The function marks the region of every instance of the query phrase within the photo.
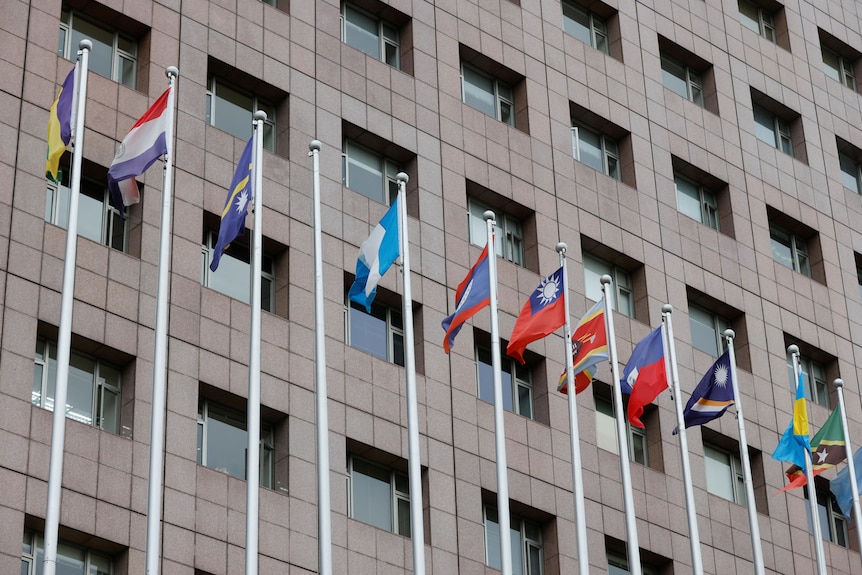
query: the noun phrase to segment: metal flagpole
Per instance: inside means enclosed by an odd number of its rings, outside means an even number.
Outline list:
[[[483,214],[486,221],[488,254],[491,328],[491,348],[494,394],[495,439],[496,451],[496,470],[498,489],[498,523],[500,531],[501,566],[502,575],[512,575],[512,563],[507,465],[504,422],[504,414],[502,390],[500,342],[498,320],[496,254],[494,239],[495,213],[489,209]]]
[[[610,287],[612,280],[610,276],[606,274],[601,277],[604,304],[606,327],[613,381],[614,403],[614,408],[620,457],[621,478],[623,490],[627,533],[627,551],[629,566],[629,574],[634,575],[643,575],[639,552],[639,547],[631,477],[627,431],[624,419],[621,387],[613,319],[613,310],[610,303]]]
[[[701,575],[703,571],[703,563],[692,482],[691,471],[681,393],[680,392],[678,369],[675,352],[675,344],[672,326],[672,315],[673,307],[669,304],[665,304],[662,309],[662,316],[665,326],[665,335],[671,370],[671,378],[677,422],[683,475],[684,489],[689,531],[689,537],[692,559],[692,572],[696,575]]]
[[[753,483],[747,439],[745,429],[743,411],[738,383],[734,344],[735,332],[731,329],[726,329],[723,334],[727,343],[731,370],[730,379],[733,390],[739,434],[739,446],[743,469],[743,476],[746,493],[747,507],[749,519],[754,569],[755,575],[765,575],[764,561],[756,505],[754,497]]]
[[[409,239],[407,227],[406,185],[409,175],[400,171],[396,176],[398,187],[398,198],[399,242],[402,264],[403,298],[402,307],[404,335],[407,413],[408,421],[408,476],[410,496],[411,530],[414,575],[425,575],[424,523],[422,500],[421,462],[415,364],[414,335],[409,250]]]
[[[262,234],[263,191],[262,187],[263,131],[267,113],[258,109],[253,115],[254,135],[254,148],[252,166],[254,181],[253,193],[254,203],[254,222],[252,248],[250,288],[251,317],[250,330],[248,403],[247,408],[247,432],[248,436],[247,459],[246,564],[246,575],[258,575],[260,457],[260,380],[261,300]]]
[[[859,540],[860,549],[862,549],[862,528],[860,528],[860,521],[862,521],[862,508],[860,508],[860,503],[857,478],[855,467],[854,455],[849,437],[849,428],[847,420],[843,391],[844,383],[842,379],[835,379],[833,384],[836,388],[838,397],[845,443],[845,448],[847,455],[847,464],[853,501],[854,515],[856,519],[856,533]]]
[[[155,332],[150,450],[148,482],[147,539],[146,548],[146,575],[158,575],[160,566],[163,460],[164,454],[166,407],[168,306],[170,279],[172,186],[172,164],[175,106],[175,85],[178,69],[172,66],[166,69],[170,89],[167,106],[169,117],[166,134],[166,149],[163,172],[163,188],[158,275],[157,302]]]
[[[88,61],[92,43],[89,39],[82,39],[79,44],[80,68],[76,73],[76,93],[72,95],[76,101],[74,122],[70,202],[61,297],[61,309],[57,350],[57,369],[54,398],[45,530],[44,534],[45,550],[43,569],[44,575],[55,575],[57,559],[65,436],[65,416],[68,387],[76,264],[78,216],[87,83]]]
[[[318,140],[312,140],[309,145],[313,166],[313,215],[315,292],[314,296],[315,314],[316,407],[317,427],[318,493],[319,575],[332,575],[332,550],[329,449],[328,426],[328,418],[324,320],[322,245],[320,196],[319,153],[322,146]]]
[[[821,528],[819,519],[817,497],[812,468],[811,453],[809,450],[805,450],[805,471],[807,483],[808,503],[812,526],[814,531],[816,563],[819,575],[826,575],[826,567]],[[793,344],[787,347],[787,352],[791,354],[792,358],[794,375],[793,389],[795,398],[799,377],[801,373],[801,366],[799,360],[799,349],[797,345]]]
[[[569,418],[573,489],[578,558],[578,571],[580,575],[589,575],[588,541],[586,528],[583,478],[580,448],[575,379],[571,343],[572,336],[570,319],[568,277],[566,256],[567,244],[559,241],[555,249],[559,253],[562,270],[565,321],[564,330],[564,342],[567,379],[567,387]]]

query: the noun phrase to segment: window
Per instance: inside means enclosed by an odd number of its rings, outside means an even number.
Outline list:
[[[620,156],[618,143],[613,139],[600,133],[578,124],[573,119],[572,124],[573,155],[576,160],[590,166],[604,174],[619,180],[621,179],[620,166]]]
[[[542,531],[540,526],[515,515],[510,516],[510,533],[512,557],[512,574],[517,575],[542,575],[544,564],[543,554]],[[498,511],[496,507],[487,504],[483,506],[485,531],[485,564],[496,569],[501,569],[501,539]]]
[[[862,194],[862,160],[862,150],[840,138],[836,137],[840,169],[842,182],[844,186],[852,190],[858,194]]]
[[[707,484],[708,491],[713,494],[747,507],[747,500],[741,459],[738,453],[733,453],[704,442],[704,458],[706,470]]]
[[[704,91],[703,84],[700,73],[676,58],[662,51],[661,56],[661,65],[663,82],[664,86],[672,91],[702,107],[704,106]]]
[[[854,253],[855,264],[856,266],[857,281],[859,288],[859,294],[862,299],[862,254]]]
[[[777,36],[775,23],[772,13],[755,3],[748,0],[739,0],[738,5],[740,17],[740,22],[745,26],[761,36],[774,43],[777,42]]]
[[[197,435],[197,463],[241,479],[246,480],[248,439],[246,413],[203,398],[199,401]],[[275,465],[273,427],[262,421],[260,429],[260,485],[272,489],[274,481]]]
[[[822,481],[822,477],[816,477],[815,484],[819,522],[823,540],[831,542],[841,546],[849,548],[849,540],[846,520],[828,486],[828,482]],[[805,508],[809,533],[813,533],[813,525],[808,504],[809,492],[807,484],[803,488],[806,502]]]
[[[603,298],[602,285],[600,279],[603,275],[610,275],[613,281],[611,285],[613,289],[611,300],[612,309],[626,316],[634,317],[634,302],[631,276],[627,270],[585,252],[583,256],[583,266],[585,282],[585,293],[586,297],[595,301],[599,301]]]
[[[60,540],[57,547],[56,573],[63,575],[113,575],[113,562],[110,556],[84,547]],[[21,575],[37,575],[42,573],[44,558],[44,538],[42,534],[25,528],[23,536],[21,567]]]
[[[789,123],[771,112],[762,106],[755,105],[753,109],[756,135],[761,140],[790,155],[793,155],[793,145]]]
[[[70,60],[76,60],[79,43],[82,39],[90,39],[94,45],[89,56],[89,69],[101,75],[134,89],[137,82],[138,54],[137,40],[129,35],[117,31],[94,20],[75,10],[65,9],[61,13],[61,19],[58,42],[58,55]]]
[[[396,177],[401,170],[400,166],[395,162],[349,140],[345,140],[343,144],[342,159],[342,184],[378,202],[390,205],[397,196],[398,188]]]
[[[504,212],[494,209],[496,221],[494,230],[495,238],[495,249],[497,256],[512,262],[520,266],[525,267],[524,237],[522,224],[520,220]],[[472,198],[468,198],[468,212],[470,241],[473,245],[484,247],[487,241],[487,224],[484,218],[484,212],[493,208]]]
[[[678,211],[714,229],[719,230],[719,221],[718,204],[715,192],[675,172],[674,177]]]
[[[408,475],[402,473],[353,455],[348,455],[347,474],[349,485],[349,513],[350,517],[382,529],[408,537],[411,536],[410,496]]]
[[[529,365],[524,365],[505,354],[506,343],[501,342],[501,378],[504,409],[521,415],[528,418],[533,418],[533,388],[530,369]],[[494,403],[494,394],[492,360],[490,346],[477,343],[476,348],[477,381],[479,398],[492,404]]]
[[[805,239],[787,230],[776,224],[770,223],[769,227],[771,242],[773,259],[779,263],[793,270],[810,277],[811,271],[809,260],[807,244]]]
[[[358,49],[372,57],[382,61],[396,68],[400,67],[400,53],[399,30],[391,24],[349,3],[343,3],[341,14],[341,27],[342,41]]]
[[[564,31],[590,46],[606,54],[609,54],[608,39],[608,28],[605,19],[570,0],[562,0],[563,26]]]
[[[852,90],[857,91],[856,68],[862,55],[860,52],[833,36],[818,28],[819,37],[821,46],[824,73],[831,78]]]
[[[114,433],[120,433],[121,391],[121,370],[99,359],[82,354],[72,349],[70,357],[67,403],[65,409],[67,418]],[[54,397],[57,373],[57,353],[56,342],[39,337],[36,344],[34,374],[31,400],[34,405],[53,411],[54,407]]]
[[[110,204],[110,193],[106,185],[87,178],[82,178],[79,198],[78,227],[79,235],[121,251],[128,252],[129,236],[129,220],[122,218],[118,210]],[[45,220],[50,223],[68,229],[71,192],[68,170],[60,170],[58,183],[48,180],[45,213]]]
[[[346,307],[348,342],[350,346],[404,367],[404,340],[403,321],[401,309],[382,304],[376,298],[372,305],[370,314],[366,312],[365,307],[350,300]]]
[[[608,575],[630,575],[629,563],[624,553],[607,552],[608,571]],[[643,575],[658,575],[659,572],[653,567],[642,562],[641,564]]]
[[[218,237],[218,232],[205,229],[203,242],[201,246],[201,284],[245,303],[250,303],[251,281],[250,283],[251,255],[248,244],[239,238],[231,243],[220,259],[216,272],[211,272],[210,265]],[[261,264],[261,309],[270,312],[275,312],[276,293],[275,266],[274,258],[264,253]],[[247,230],[245,240],[249,234]]]
[[[689,304],[689,312],[692,346],[712,356],[716,357],[722,353],[726,347],[725,340],[723,336],[724,331],[731,327],[727,319],[710,311],[706,308],[691,304]]]
[[[504,82],[498,80],[475,67],[462,62],[461,70],[462,88],[462,96],[463,102],[502,122],[511,126],[515,126],[514,95],[512,88]]]
[[[596,409],[596,433],[597,447],[619,455],[619,447],[613,398],[609,394],[600,396],[597,390],[594,394]],[[630,460],[645,466],[649,465],[649,459],[646,429],[632,427],[626,420],[627,439]]]
[[[819,405],[829,408],[830,404],[829,397],[829,388],[826,369],[823,363],[800,354],[799,359],[800,368],[805,384],[806,398]],[[792,354],[787,354],[788,375],[794,390],[796,387],[796,378],[793,369]]]
[[[258,110],[266,111],[267,117],[264,125],[263,148],[271,152],[276,152],[276,109],[270,102],[215,76],[211,75],[208,79],[208,88],[206,94],[206,122],[239,138],[247,140],[252,136],[253,128],[253,113]]]

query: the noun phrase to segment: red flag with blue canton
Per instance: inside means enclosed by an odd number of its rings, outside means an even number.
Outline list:
[[[507,354],[524,365],[523,353],[529,343],[545,337],[561,326],[565,324],[565,306],[563,290],[563,269],[562,267],[542,280],[538,286],[531,294],[515,323],[507,349]]]
[[[623,388],[628,384],[632,390],[630,395],[627,414],[631,425],[640,428],[645,427],[640,418],[644,411],[645,406],[649,404],[664,390],[668,387],[668,381],[664,350],[663,326],[654,330],[636,345],[624,370],[622,379],[620,383]]]
[[[478,259],[465,278],[459,285],[456,292],[456,308],[454,313],[443,320],[442,326],[446,333],[443,343],[445,353],[449,353],[451,346],[465,321],[474,315],[481,309],[490,304],[490,283],[488,253],[488,248],[487,244]]]

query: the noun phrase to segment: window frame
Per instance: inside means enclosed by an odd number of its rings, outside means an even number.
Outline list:
[[[841,176],[843,186],[853,191],[858,194],[862,195],[862,163],[846,153],[839,151],[838,153]],[[853,186],[849,186],[848,183],[852,178]]]
[[[619,455],[619,445],[618,441],[614,399],[594,394],[596,426],[596,442],[598,448]],[[649,467],[649,455],[647,430],[631,426],[626,417],[625,423],[627,434],[627,439],[630,461]],[[612,444],[608,446],[601,445],[599,426],[610,422],[610,429],[613,433]],[[636,440],[640,447],[636,450]],[[637,453],[643,454],[640,458]]]
[[[715,191],[691,179],[684,176],[676,171],[674,171],[674,184],[677,202],[677,210],[681,213],[717,231],[720,231],[720,216],[717,195]],[[691,212],[680,209],[680,196],[684,195],[692,199],[696,199],[691,195],[681,191],[680,182],[691,186],[697,193],[697,200],[700,205],[700,218],[693,218]]]
[[[114,571],[114,560],[112,556],[94,550],[88,547],[60,540],[56,549],[58,566],[62,565],[63,551],[73,549],[83,552],[83,568],[80,575],[112,575]],[[21,572],[29,575],[35,575],[40,572],[41,564],[44,559],[44,534],[26,527],[23,533],[21,566],[27,565],[27,570]],[[96,557],[106,560],[108,567],[107,571],[101,570],[97,571],[94,569],[104,569],[104,563],[101,567],[94,564]]]
[[[800,368],[805,381],[805,387],[806,399],[826,408],[831,408],[830,395],[830,386],[828,383],[828,373],[826,365],[805,355],[800,354],[798,359]],[[796,389],[797,379],[793,369],[792,355],[788,353],[787,358],[788,374],[792,389]]]
[[[791,156],[794,156],[794,144],[790,122],[762,105],[754,103],[753,106],[753,114],[755,126],[755,134],[758,139]],[[764,131],[769,130],[773,137],[771,141],[767,140],[757,128],[761,127]],[[769,116],[769,125],[764,122],[766,116]]]
[[[91,423],[74,416],[73,411],[66,409],[66,418],[118,435],[122,428],[121,418],[122,412],[122,368],[111,364],[100,359],[77,351],[73,347],[70,354],[70,370],[76,358],[88,362],[92,362],[92,397],[90,407]],[[50,377],[51,373],[50,360],[57,361],[57,342],[41,335],[37,340],[34,361],[35,366],[31,394],[31,403],[40,408],[53,412],[54,404],[54,395],[49,395]],[[106,394],[113,393],[116,412],[113,417],[116,429],[109,429],[103,426],[106,420],[105,414]],[[111,370],[115,372],[117,380],[113,385],[101,372]],[[38,400],[36,394],[37,376],[40,369]],[[56,366],[54,373],[56,387]],[[47,407],[50,399],[51,408]]]
[[[661,49],[660,56],[663,84],[665,87],[684,98],[702,107],[705,107],[704,84],[701,74],[690,66]],[[682,93],[669,84],[666,80],[667,75],[671,75],[685,84],[685,93]],[[680,75],[671,70],[671,66],[679,69]]]
[[[390,207],[397,196],[398,190],[397,173],[404,171],[399,163],[392,159],[348,138],[344,138],[342,144],[342,185],[373,200]],[[379,194],[372,195],[369,191],[352,186],[350,182],[351,164],[358,166],[367,171],[379,171],[381,175],[382,190],[378,190]],[[351,149],[374,157],[380,161],[380,166],[370,166],[366,163],[361,162],[356,153],[350,154]]]
[[[625,555],[610,551],[606,552],[606,557],[608,564],[608,575],[628,575],[630,572],[629,562]],[[641,565],[643,575],[658,575],[658,571],[653,567],[642,563]]]
[[[770,222],[769,227],[772,257],[775,262],[808,277],[812,277],[812,273],[808,242],[808,240],[780,225]],[[777,258],[776,244],[784,246],[790,251],[791,266],[787,266],[784,262],[785,258]]]
[[[524,224],[520,219],[500,210],[496,210],[490,206],[472,197],[467,198],[467,208],[469,241],[473,246],[484,247],[487,241],[487,225],[483,215],[486,210],[494,210],[496,219],[494,233],[496,234],[495,249],[496,255],[521,267],[526,267],[525,254]],[[476,230],[481,226],[482,233],[477,234]]]
[[[347,482],[348,516],[353,519],[381,529],[383,528],[361,517],[357,517],[354,503],[356,498],[354,494],[355,472],[370,477],[368,475],[356,470],[354,463],[358,460],[364,464],[381,470],[389,475],[390,494],[389,498],[390,514],[390,527],[389,532],[411,538],[412,522],[410,503],[409,478],[405,473],[354,454],[348,453],[346,477]],[[402,522],[399,513],[402,509],[399,503],[406,503],[406,507],[402,508],[407,512],[406,521]],[[405,489],[399,488],[399,483]]]
[[[821,40],[821,52],[824,68],[825,75],[837,81],[844,86],[854,91],[857,91],[857,84],[854,64],[848,60],[848,58],[839,52],[823,45]],[[827,53],[837,61],[837,66],[832,66],[827,61]]]
[[[691,344],[694,348],[716,357],[722,354],[727,348],[727,343],[723,335],[724,331],[731,328],[731,322],[726,318],[719,314],[714,312],[703,306],[689,302],[689,314],[691,337]],[[699,325],[707,329],[711,329],[714,336],[715,348],[704,349],[696,344],[695,330],[692,324],[696,322]],[[702,320],[708,317],[712,326],[699,319],[695,318],[695,314],[702,314]]]
[[[138,40],[130,35],[119,31],[77,10],[69,8],[63,8],[60,19],[58,43],[58,55],[68,60],[74,61],[78,50],[78,46],[72,46],[72,33],[75,29],[75,22],[79,19],[112,35],[111,58],[111,70],[110,75],[106,76],[94,68],[90,70],[132,89],[136,89],[137,85],[138,51]],[[122,60],[130,61],[133,71],[127,81],[125,76],[121,77],[123,69]],[[120,47],[120,40],[133,44],[135,50],[134,54]],[[62,41],[63,47],[59,47]]]
[[[606,19],[570,0],[561,0],[563,24],[562,25],[564,32],[605,54],[609,54],[609,40],[608,27]],[[572,32],[571,27],[578,26],[581,28],[585,28],[590,37],[590,42],[585,42],[581,36]],[[572,15],[566,13],[577,12],[580,16],[588,21],[588,27],[571,16]]]
[[[532,371],[529,365],[522,365],[516,360],[506,355],[505,346],[501,341],[501,372],[508,373],[511,380],[510,394],[512,409],[506,408],[506,401],[504,396],[504,409],[529,419],[535,419],[535,393],[532,379]],[[483,397],[483,391],[480,362],[491,368],[491,350],[490,345],[486,345],[480,342],[476,342],[474,352],[476,374],[477,398],[493,405],[494,401],[493,390],[493,382],[491,386],[492,394],[490,398]],[[527,405],[524,405],[521,395],[522,390],[527,395]],[[487,356],[487,362],[482,360]]]
[[[848,522],[839,508],[833,495],[829,489],[820,487],[819,482],[815,482],[815,493],[817,501],[818,513],[820,521],[821,533],[823,540],[850,549]],[[803,494],[806,504],[805,504],[808,533],[813,534],[813,525],[810,510],[808,485],[803,485]],[[823,519],[827,520],[825,526]]]
[[[572,138],[573,158],[578,162],[598,170],[595,166],[582,160],[581,157],[581,131],[597,136],[599,143],[599,148],[602,155],[602,173],[618,181],[622,181],[620,144],[616,139],[576,121],[572,117],[572,127],[571,125]]]
[[[214,272],[209,268],[218,238],[218,232],[205,227],[204,232],[205,240],[201,245],[201,285],[244,303],[250,304],[251,296],[251,246],[241,238],[234,240],[222,255],[219,268]],[[248,295],[246,299],[220,289],[212,285],[214,276],[220,272],[226,257],[233,259],[248,266]],[[276,278],[278,270],[276,268],[276,258],[268,254],[264,251],[262,255],[261,268],[261,309],[270,313],[276,313]],[[243,254],[248,253],[248,261],[236,255],[239,250],[243,250]],[[268,298],[265,292],[268,283],[269,289]]]
[[[240,87],[216,74],[210,73],[207,78],[206,101],[206,115],[205,120],[208,125],[247,141],[253,134],[253,115],[256,110],[263,110],[268,115],[264,123],[263,149],[272,153],[277,153],[277,133],[276,106],[265,98],[259,97],[256,93]],[[219,97],[219,85],[240,95],[251,98],[252,102],[252,107],[249,113],[248,132],[243,135],[232,131],[216,123],[218,119],[216,111]],[[226,103],[231,101],[222,98]],[[238,108],[234,102],[230,103]]]
[[[601,298],[601,286],[591,285],[598,282],[588,282],[587,270],[591,274],[601,276],[606,273],[612,277],[614,291],[611,303],[613,310],[628,317],[635,318],[634,286],[630,271],[614,264],[589,252],[583,252],[582,257],[582,264],[585,274],[585,294],[588,299],[595,301],[591,294],[595,294],[597,289]],[[594,264],[602,266],[601,273],[596,273]],[[627,309],[623,309],[619,304],[623,301],[627,302]]]
[[[346,44],[370,56],[391,66],[396,69],[400,69],[400,55],[401,45],[399,28],[350,2],[342,2],[341,6],[340,15],[341,41]],[[377,36],[379,55],[375,55],[348,41],[347,26],[349,20],[348,11],[353,11],[358,15],[375,21],[377,28]],[[391,59],[387,48],[392,48]],[[391,35],[395,38],[387,37],[387,32]]]
[[[365,307],[347,298],[344,307],[346,342],[349,346],[404,368],[404,356],[406,352],[404,338],[403,315],[402,309],[380,302],[378,298],[371,304],[372,310],[371,314],[366,313]],[[367,347],[361,347],[353,344],[352,309],[365,315],[370,315],[376,319],[384,322],[386,333],[386,344],[387,356],[383,357]],[[400,338],[401,356],[399,364],[397,338]],[[397,314],[400,318],[399,322],[394,321],[393,314]],[[379,317],[381,310],[383,317]],[[396,324],[400,322],[401,328]]]
[[[107,187],[90,178],[81,178],[80,194],[102,203],[101,213],[100,236],[99,240],[86,234],[84,228],[80,225],[82,217],[86,217],[86,204],[79,201],[79,211],[78,216],[79,222],[78,231],[79,235],[125,253],[129,252],[129,245],[130,227],[128,218],[123,218],[118,210],[112,205],[110,191]],[[64,178],[68,183],[67,173],[60,169],[58,182],[46,179],[46,194],[45,221],[51,224],[68,230],[69,204],[71,197],[71,188],[69,184],[63,182]],[[121,237],[114,235],[114,229],[117,224],[122,226]],[[113,244],[119,237],[121,246]],[[97,198],[98,189],[101,193],[102,199]],[[65,218],[64,223],[60,218]]]
[[[749,0],[738,0],[738,8],[740,16],[740,23],[760,36],[774,43],[778,43],[778,36],[775,21],[774,14],[756,3]],[[742,8],[746,4],[750,12],[757,11],[757,21],[753,18],[752,14],[745,13]]]
[[[544,575],[544,560],[543,535],[541,525],[510,512],[510,540],[516,531],[519,538],[517,550],[521,559],[520,566],[514,563],[515,553],[513,553],[513,574],[518,575]],[[498,547],[502,539],[500,532],[499,511],[495,505],[483,503],[482,508],[483,524],[485,565],[490,567],[500,569],[498,564],[500,560],[499,553],[495,558],[491,557],[489,530],[489,522],[496,524]],[[529,559],[531,555],[530,550],[536,550],[538,554],[538,573],[532,573]],[[497,519],[494,521],[490,519],[491,511]],[[538,534],[538,538],[531,536],[530,532]],[[512,545],[513,552],[516,547]],[[517,524],[517,529],[512,528]]]
[[[717,490],[714,483],[716,475],[715,473],[711,473],[709,468],[706,469],[707,485],[707,491],[717,497],[721,497],[744,507],[748,505],[747,495],[744,483],[744,476],[741,458],[739,453],[721,448],[710,442],[704,440],[703,444],[704,454],[704,464],[707,465],[707,460],[710,459],[728,468],[731,477],[725,478],[730,481],[731,500],[726,497]],[[725,459],[719,461],[716,456],[720,456]],[[710,478],[713,478],[711,483]]]
[[[515,91],[513,87],[490,74],[486,73],[476,66],[462,60],[460,68],[461,90],[463,103],[507,125],[515,128]],[[468,101],[468,95],[467,86],[468,82],[465,70],[491,81],[493,86],[492,96],[494,100],[495,113],[492,117],[487,111],[474,105]],[[475,89],[487,93],[484,88],[472,82],[471,86]],[[505,118],[504,105],[508,106],[508,114]],[[508,97],[500,92],[508,92]]]
[[[200,397],[198,402],[197,425],[197,464],[247,482],[248,464],[248,423],[247,414],[206,397]],[[244,469],[242,478],[227,470],[214,468],[206,463],[209,456],[209,439],[207,431],[211,418],[237,429],[241,429],[246,435],[243,454]],[[273,426],[263,420],[260,424],[260,454],[259,459],[260,473],[259,478],[260,486],[269,489],[275,489],[275,446]],[[215,416],[211,415],[214,411]]]

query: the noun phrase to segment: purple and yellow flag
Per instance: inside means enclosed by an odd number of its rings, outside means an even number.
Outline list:
[[[73,102],[76,89],[75,85],[77,65],[75,65],[65,79],[59,93],[50,110],[47,139],[48,143],[48,149],[46,161],[46,176],[54,181],[58,181],[59,163],[71,140],[72,128]]]

